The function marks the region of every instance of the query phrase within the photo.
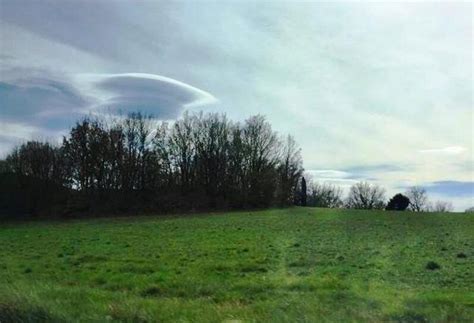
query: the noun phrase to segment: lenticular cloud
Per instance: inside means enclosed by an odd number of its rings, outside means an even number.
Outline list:
[[[124,74],[89,74],[80,76],[90,89],[87,91],[97,97],[100,103],[97,106],[99,111],[104,108],[114,111],[128,112],[140,110],[140,111],[151,114],[158,118],[165,119],[175,119],[184,109],[203,106],[217,102],[217,99],[209,93],[187,84],[174,79],[158,75],[151,74],[131,73]]]

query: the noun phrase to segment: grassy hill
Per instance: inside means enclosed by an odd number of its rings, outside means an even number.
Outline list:
[[[102,321],[111,320],[134,321],[197,321],[201,322],[244,321],[402,321],[452,321],[473,320],[474,310],[474,216],[466,214],[417,214],[389,212],[294,208],[290,209],[174,217],[139,217],[0,224],[0,321]]]

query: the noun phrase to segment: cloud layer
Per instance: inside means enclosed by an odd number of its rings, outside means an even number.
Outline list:
[[[468,182],[473,181],[472,38],[472,4],[457,2],[398,3],[354,2],[205,2],[174,2],[146,1],[137,5],[128,1],[50,1],[2,0],[0,4],[0,28],[1,50],[0,61],[1,101],[0,121],[30,137],[39,133],[52,136],[79,114],[107,109],[127,111],[141,109],[172,120],[186,109],[225,112],[233,119],[241,120],[253,113],[265,114],[278,131],[293,134],[302,147],[305,166],[322,179],[321,169],[347,173],[347,178],[335,177],[347,184],[355,180],[366,179],[385,185],[391,193],[401,186],[447,181]],[[3,126],[0,135],[2,150],[13,140]],[[457,205],[474,204],[471,197],[465,196]]]
[[[59,120],[63,120],[72,114],[78,114],[85,107],[89,105],[88,100],[68,83],[58,80],[43,77],[39,78],[20,79],[7,82],[0,82],[0,101],[2,105],[2,120],[14,123],[23,122],[39,126],[56,127],[61,125],[50,121]]]

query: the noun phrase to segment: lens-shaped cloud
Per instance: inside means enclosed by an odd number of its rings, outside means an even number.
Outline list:
[[[15,136],[4,130],[8,127],[35,129],[34,133],[50,137],[57,133],[66,131],[72,124],[83,116],[91,113],[126,114],[130,112],[140,111],[163,120],[175,119],[186,109],[190,109],[217,102],[216,98],[207,92],[179,81],[159,75],[130,73],[126,74],[84,74],[73,76],[45,70],[34,69],[30,72],[23,69],[13,69],[2,73],[0,80],[0,120],[2,124],[0,134],[0,144],[11,148],[13,144],[26,140],[32,139],[32,131],[22,136],[22,132],[15,131]]]
[[[99,100],[96,106],[97,111],[100,112],[105,109],[109,112],[116,113],[118,112],[125,113],[139,110],[144,113],[152,115],[157,118],[162,119],[173,119],[177,117],[186,109],[203,106],[217,102],[217,99],[209,93],[177,80],[159,75],[136,73],[127,73],[123,74],[85,74],[80,76],[81,82],[89,87],[89,91]]]
[[[161,119],[173,119],[179,116],[184,110],[217,102],[216,98],[210,94],[197,88],[179,81],[159,75],[130,73],[126,74],[86,74],[72,79],[45,71],[38,71],[34,73],[25,73],[21,71],[13,73],[5,74],[0,81],[0,100],[2,107],[0,115],[3,121],[26,124],[38,127],[45,127],[49,129],[59,129],[67,127],[82,115],[92,112],[102,112],[107,108],[107,113],[127,113],[133,111],[140,111]]]

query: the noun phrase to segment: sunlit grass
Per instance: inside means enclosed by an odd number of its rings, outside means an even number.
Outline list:
[[[474,277],[473,272],[474,216],[464,214],[421,214],[294,208],[289,209],[176,217],[130,217],[43,222],[9,223],[0,226],[0,320],[49,321],[101,321],[108,320],[131,321],[186,321],[219,322],[229,320],[254,321],[425,321],[471,320],[474,315]],[[427,269],[428,262],[435,262],[441,268]]]

